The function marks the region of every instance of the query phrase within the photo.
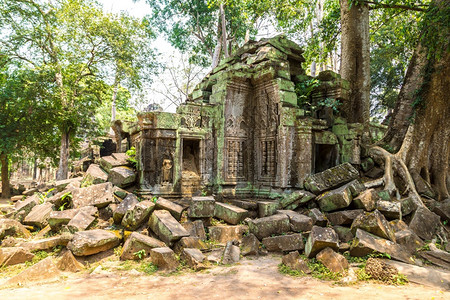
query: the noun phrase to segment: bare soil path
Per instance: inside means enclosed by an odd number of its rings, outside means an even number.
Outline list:
[[[352,285],[344,286],[325,281],[321,281],[310,277],[291,277],[279,273],[277,267],[280,262],[280,257],[269,256],[256,259],[243,259],[240,264],[229,267],[214,267],[205,271],[194,273],[186,273],[174,276],[150,275],[135,275],[131,272],[113,272],[103,271],[99,274],[84,274],[70,275],[65,279],[56,282],[19,288],[0,290],[0,299],[52,299],[155,299],[159,300],[168,299],[221,299],[367,299],[450,299],[450,292],[411,283],[404,286],[392,286],[369,282],[365,282]]]

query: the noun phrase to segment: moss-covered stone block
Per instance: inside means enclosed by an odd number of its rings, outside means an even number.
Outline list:
[[[222,203],[216,202],[215,205],[215,211],[214,216],[225,221],[226,222],[230,224],[236,225],[238,224],[245,219],[248,215],[248,211],[239,207],[229,204]]]

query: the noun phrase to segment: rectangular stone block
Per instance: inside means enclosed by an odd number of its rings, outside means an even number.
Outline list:
[[[290,231],[290,225],[288,216],[284,214],[277,214],[272,216],[256,219],[249,222],[249,228],[250,232],[254,234],[258,239],[262,239],[262,238],[271,236],[273,234],[281,234]]]
[[[216,202],[215,205],[215,211],[214,216],[225,221],[226,222],[230,224],[236,225],[238,224],[245,219],[248,215],[248,211],[246,210],[233,205],[222,203]]]
[[[155,210],[152,214],[149,220],[149,226],[152,231],[164,242],[168,245],[171,245],[178,240],[185,236],[189,236],[189,234],[183,227],[168,211],[162,210]]]
[[[276,236],[274,237],[269,237],[263,238],[262,242],[265,247],[268,251],[272,251],[277,252],[282,251],[286,251],[303,250],[304,248],[303,237],[301,233],[296,233],[296,234]]]
[[[188,213],[189,217],[194,218],[205,218],[212,217],[214,216],[215,206],[215,200],[214,198],[210,196],[211,197],[192,197],[188,211]]]
[[[344,163],[319,173],[313,174],[306,178],[304,184],[307,189],[316,194],[335,188],[341,185],[351,181],[359,177],[359,172],[352,165],[348,163]]]
[[[184,207],[166,199],[161,197],[159,197],[156,202],[156,209],[160,209],[169,211],[173,217],[179,221],[181,218],[182,214],[185,209]]]

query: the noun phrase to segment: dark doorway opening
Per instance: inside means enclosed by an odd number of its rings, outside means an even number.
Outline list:
[[[315,147],[315,152],[314,173],[316,173],[321,172],[332,167],[336,166],[338,156],[337,149],[336,145],[322,144],[316,144]]]
[[[188,139],[184,139],[183,142],[183,150],[182,161],[183,171],[188,171],[193,172],[196,174],[200,174],[200,140]]]

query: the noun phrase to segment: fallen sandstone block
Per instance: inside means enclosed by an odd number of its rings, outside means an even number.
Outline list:
[[[250,232],[254,234],[258,239],[262,239],[262,238],[271,236],[273,234],[281,234],[289,231],[290,229],[289,217],[284,214],[277,214],[272,216],[256,219],[249,222],[249,228]]]
[[[160,269],[162,269],[168,271],[174,271],[179,265],[179,263],[176,257],[174,252],[170,248],[166,247],[162,247],[158,248],[154,248],[150,250],[150,256],[152,263],[158,267]]]
[[[127,229],[132,231],[137,229],[148,220],[150,215],[155,208],[155,204],[148,200],[137,203],[129,209],[128,209],[123,218],[121,224]]]
[[[304,250],[303,236],[299,232],[295,234],[285,235],[270,237],[263,238],[262,241],[263,244],[268,251],[285,251]]]
[[[136,260],[150,256],[150,249],[157,248],[166,247],[166,244],[163,242],[154,238],[141,234],[137,232],[133,232],[126,240],[123,246],[122,251],[120,258],[122,260]],[[143,250],[145,254],[141,257],[138,256],[137,253]]]
[[[339,240],[338,236],[335,231],[331,228],[326,228],[317,226],[313,226],[313,227],[305,245],[305,255],[310,258],[314,257],[314,256],[323,249],[329,247],[337,252],[339,248]]]
[[[188,211],[188,216],[191,218],[205,218],[212,217],[214,216],[215,206],[215,201],[213,197],[211,196],[207,196],[209,197],[192,197]]]
[[[189,234],[173,216],[168,211],[162,210],[155,210],[152,214],[149,220],[149,227],[162,241],[171,246],[175,242],[182,238],[182,237],[189,236]]]
[[[347,259],[342,255],[334,251],[330,248],[328,247],[320,251],[316,256],[317,260],[324,264],[331,272],[336,272],[343,273],[349,266]]]
[[[184,207],[166,199],[161,197],[159,197],[156,202],[156,209],[160,209],[169,211],[172,215],[172,216],[180,222],[181,218],[182,214],[185,209]]]
[[[359,173],[350,163],[345,163],[315,174],[309,176],[305,179],[304,186],[309,190],[315,194],[321,193],[327,190],[330,190],[355,179],[359,177]]]
[[[93,229],[95,230],[82,231],[75,233],[72,240],[68,243],[67,248],[72,251],[75,256],[86,256],[94,254],[108,250],[117,246],[120,244],[120,238],[114,233],[110,231],[99,229]]]
[[[217,202],[215,204],[215,211],[214,216],[225,221],[226,222],[230,224],[236,225],[243,221],[248,215],[248,211],[246,210],[233,205]]]

